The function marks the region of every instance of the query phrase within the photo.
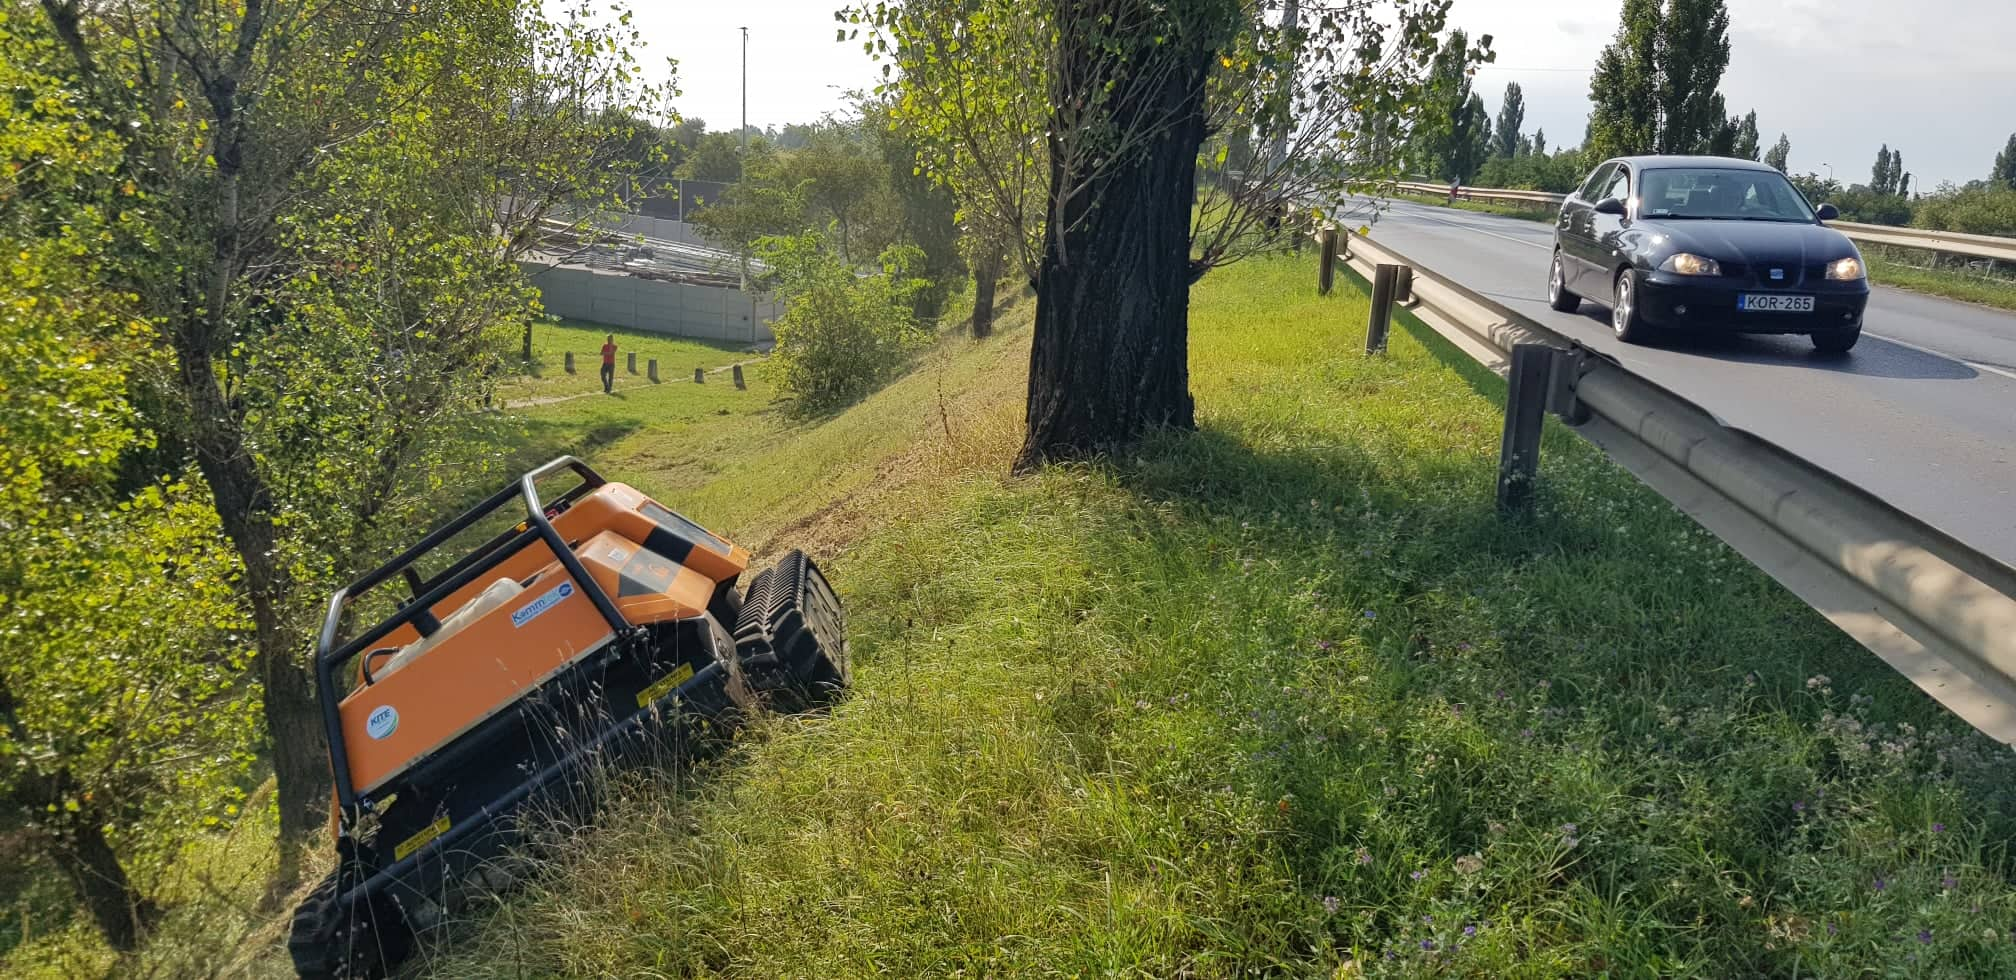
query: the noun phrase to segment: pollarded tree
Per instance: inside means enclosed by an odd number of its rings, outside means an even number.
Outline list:
[[[921,144],[920,164],[952,183],[966,212],[986,209],[1008,232],[1038,293],[1027,407],[1028,432],[1015,469],[1119,448],[1157,427],[1190,427],[1194,416],[1186,378],[1188,289],[1210,269],[1280,244],[1273,231],[1312,198],[1380,174],[1370,161],[1376,146],[1403,133],[1422,108],[1424,67],[1435,51],[1447,0],[1405,0],[1305,11],[1299,26],[1284,31],[1260,6],[1233,0],[1055,0],[1031,6],[1006,0],[915,0],[856,9],[845,18],[869,28],[868,48],[887,55],[893,118]],[[1239,132],[1267,151],[1236,178],[1199,184],[1200,163],[1222,163]]]

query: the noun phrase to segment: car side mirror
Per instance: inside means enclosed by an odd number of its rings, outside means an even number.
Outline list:
[[[1607,198],[1593,205],[1594,212],[1601,214],[1620,216],[1626,215],[1627,211],[1625,204],[1622,200],[1614,198]]]
[[[1823,221],[1836,220],[1839,216],[1839,212],[1838,208],[1830,203],[1822,203],[1816,210],[1816,216],[1818,220]]]

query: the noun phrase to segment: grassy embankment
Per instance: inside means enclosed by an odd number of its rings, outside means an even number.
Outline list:
[[[1383,359],[1352,352],[1364,300],[1350,289],[1320,300],[1308,257],[1253,262],[1211,275],[1194,291],[1192,364],[1201,432],[1157,438],[1129,457],[1009,480],[1029,334],[1026,306],[986,343],[950,340],[917,371],[850,411],[808,424],[777,411],[757,365],[748,392],[688,384],[530,409],[521,456],[570,447],[767,556],[802,543],[822,558],[848,604],[857,688],[829,717],[766,722],[693,780],[619,801],[554,875],[469,916],[414,971],[445,977],[729,975],[746,977],[981,974],[1590,976],[2016,976],[2016,897],[2003,844],[2016,829],[2010,760],[1568,432],[1549,427],[1537,513],[1509,524],[1491,511],[1503,385],[1410,323]],[[284,965],[271,930],[247,941],[248,973]]]
[[[2016,280],[1949,269],[1925,267],[1909,263],[1921,260],[1925,253],[1867,245],[1863,250],[1872,283],[2016,312]],[[1557,216],[1555,209],[1536,209],[1510,204],[1460,200],[1453,205],[1456,209],[1495,214],[1552,224]],[[1395,195],[1396,199],[1422,204],[1449,207],[1447,198],[1405,193]]]
[[[1260,971],[1480,975],[2008,975],[2016,971],[2016,903],[2001,842],[2014,830],[2007,752],[1964,730],[1905,682],[1572,436],[1550,430],[1539,513],[1509,525],[1490,511],[1502,386],[1417,329],[1397,336],[1388,359],[1351,353],[1362,298],[1314,298],[1308,260],[1279,259],[1212,274],[1195,293],[1192,370],[1202,432],[1158,439],[1131,457],[1010,481],[1001,474],[1016,439],[1026,319],[984,345],[955,341],[940,362],[818,426],[755,420],[704,476],[645,453],[647,426],[599,451],[604,463],[768,551],[810,540],[846,596],[858,669],[856,694],[829,717],[767,724],[693,785],[622,802],[567,867],[432,953],[426,972],[455,977],[681,975],[799,976],[1075,973],[1221,976]]]

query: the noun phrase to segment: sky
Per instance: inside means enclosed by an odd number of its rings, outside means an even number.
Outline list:
[[[1831,174],[1845,183],[1867,182],[1879,144],[1899,149],[1917,188],[1982,178],[2016,126],[2016,1],[1994,0],[1730,0],[1732,60],[1720,86],[1732,115],[1756,109],[1765,146],[1788,134],[1791,171]],[[837,0],[681,0],[637,6],[636,19],[655,61],[678,58],[681,115],[706,119],[710,129],[733,129],[740,113],[740,27],[749,26],[749,120],[760,127],[810,121],[845,108],[845,90],[873,86],[880,70],[856,44],[835,43]],[[1456,0],[1450,24],[1494,36],[1495,63],[1480,70],[1475,87],[1495,115],[1507,81],[1520,81],[1527,109],[1525,131],[1544,127],[1551,147],[1580,143],[1588,116],[1588,71],[1615,31],[1622,0]]]

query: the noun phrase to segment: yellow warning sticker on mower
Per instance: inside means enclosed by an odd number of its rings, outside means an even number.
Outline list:
[[[682,664],[666,676],[639,692],[637,699],[638,707],[645,708],[694,676],[694,670],[690,664]]]
[[[410,854],[439,837],[449,829],[450,823],[448,816],[444,815],[432,823],[396,846],[394,853],[396,860],[402,860]]]

